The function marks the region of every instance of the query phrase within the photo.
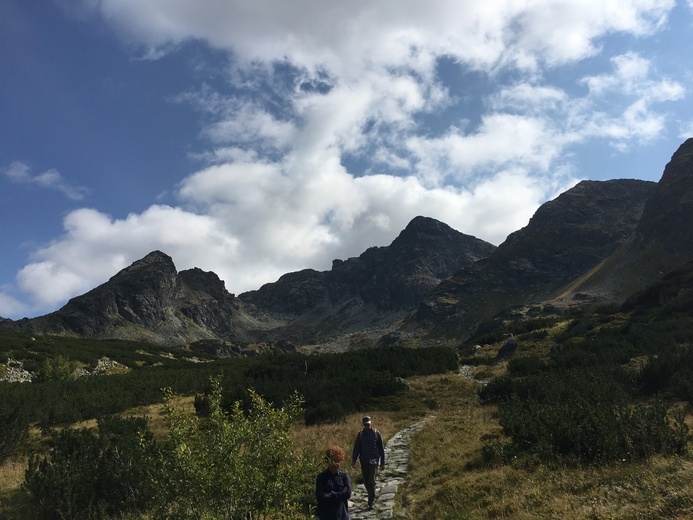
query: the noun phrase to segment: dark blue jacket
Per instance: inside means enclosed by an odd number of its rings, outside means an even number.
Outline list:
[[[353,465],[360,456],[361,465],[379,465],[377,464],[385,465],[385,455],[383,441],[381,434],[378,430],[374,428],[363,429],[359,432],[355,441],[352,456],[352,463]]]
[[[317,517],[321,520],[349,520],[348,505],[347,501],[351,496],[352,490],[349,476],[347,472],[339,470],[335,475],[328,468],[317,476],[316,481],[316,496],[318,504],[317,511]]]

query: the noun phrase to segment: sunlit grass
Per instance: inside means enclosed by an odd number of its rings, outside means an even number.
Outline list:
[[[370,408],[351,414],[338,423],[309,426],[297,424],[293,432],[296,448],[318,454],[329,444],[338,443],[347,453],[346,470],[352,472],[349,463],[351,449],[363,415],[369,414],[386,441],[402,428],[430,415],[424,428],[412,437],[408,482],[400,488],[396,502],[396,517],[417,520],[422,518],[447,519],[482,519],[503,518],[523,520],[541,518],[572,519],[590,519],[693,518],[693,462],[689,457],[657,458],[635,463],[621,463],[600,467],[574,467],[557,463],[550,466],[531,460],[516,460],[507,465],[489,467],[482,463],[482,448],[486,443],[504,439],[494,407],[480,405],[477,398],[477,384],[455,373],[410,378],[413,390],[382,400]],[[0,518],[11,520],[28,518],[28,498],[20,492],[27,459],[18,457],[0,467]],[[161,413],[161,404],[129,410],[128,415],[148,417],[153,432],[160,439],[166,436],[166,426]],[[193,397],[177,397],[177,404],[194,413]],[[497,374],[503,370],[502,366],[487,367],[479,366],[474,371]],[[76,426],[94,426],[90,421]]]
[[[490,467],[481,464],[481,448],[487,442],[503,435],[492,407],[481,407],[476,401],[476,386],[468,381],[450,376],[430,376],[412,382],[422,392],[436,396],[438,407],[436,414],[412,440],[409,481],[399,499],[399,515],[412,519],[424,518],[447,519],[489,519],[493,518],[534,519],[538,518],[579,519],[693,518],[693,462],[687,458],[658,458],[636,463],[622,463],[601,467],[572,467],[557,463],[550,467],[534,461],[518,460],[506,466]]]

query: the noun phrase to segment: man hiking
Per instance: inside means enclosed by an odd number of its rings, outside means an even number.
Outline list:
[[[368,509],[372,511],[375,498],[375,481],[377,469],[379,464],[381,471],[385,466],[385,456],[383,442],[381,434],[378,430],[372,427],[371,416],[367,416],[362,419],[363,427],[356,437],[352,455],[352,468],[355,467],[356,460],[360,458],[362,476],[368,496]]]

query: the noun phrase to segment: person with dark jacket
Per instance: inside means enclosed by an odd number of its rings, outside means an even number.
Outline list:
[[[350,478],[347,472],[339,469],[341,463],[345,458],[345,452],[340,446],[332,445],[325,452],[325,462],[329,465],[316,479],[317,516],[318,520],[349,520],[348,501],[352,492]]]
[[[375,498],[375,480],[379,462],[381,470],[385,468],[385,456],[382,435],[378,430],[372,427],[371,417],[367,416],[362,419],[363,428],[356,437],[352,455],[352,468],[355,467],[356,460],[360,458],[362,476],[368,496],[368,509],[372,511]]]

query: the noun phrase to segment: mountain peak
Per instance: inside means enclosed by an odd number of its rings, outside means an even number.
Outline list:
[[[416,216],[411,220],[405,228],[404,231],[412,231],[433,230],[437,230],[443,228],[450,228],[447,225],[435,219],[430,217],[420,216]]]
[[[689,138],[678,148],[665,168],[661,179],[655,191],[646,204],[636,234],[640,240],[656,242],[671,252],[682,255],[682,261],[693,252],[693,228],[689,225],[693,220],[693,138]]]

